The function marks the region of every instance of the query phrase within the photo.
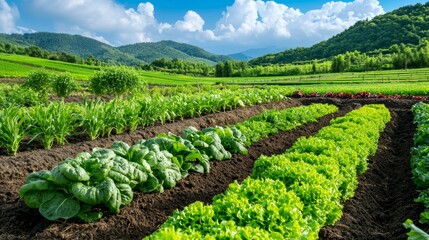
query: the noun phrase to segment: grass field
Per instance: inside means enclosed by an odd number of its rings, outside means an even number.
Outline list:
[[[97,71],[101,68],[93,66],[79,64],[75,64],[58,61],[44,59],[25,56],[17,55],[4,54],[0,54],[0,77],[17,77],[19,78],[26,77],[31,71],[43,69],[54,73],[67,72],[71,73],[75,77],[80,80],[86,80]]]
[[[212,77],[197,77],[150,71],[137,71],[142,79],[149,85],[173,86],[178,85],[202,85],[217,84],[221,83],[227,85],[277,85],[284,86],[289,91],[300,90],[304,92],[356,92],[365,91],[377,93],[408,95],[429,95],[429,68],[421,68],[423,69],[394,70],[354,73],[333,73],[312,75],[292,76],[247,77],[218,78]],[[0,54],[0,78],[25,78],[31,71],[42,69],[55,73],[64,72],[70,72],[78,80],[88,80],[99,67],[55,61],[25,56],[5,54]]]

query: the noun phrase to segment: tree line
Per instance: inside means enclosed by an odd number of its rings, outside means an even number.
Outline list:
[[[159,71],[180,74],[199,76],[230,77],[245,77],[268,76],[284,76],[314,74],[332,73],[341,72],[358,72],[397,69],[403,69],[429,67],[429,40],[421,40],[417,46],[412,45],[396,44],[387,49],[381,49],[367,53],[362,53],[356,50],[352,52],[346,52],[326,59],[295,62],[288,64],[274,64],[258,65],[252,66],[249,62],[241,61],[227,60],[224,62],[218,62],[214,67],[201,62],[191,62],[175,58],[171,59],[163,58],[156,60],[149,64],[141,65],[140,68],[144,70]]]
[[[91,55],[85,58],[81,58],[81,57],[63,52],[54,52],[43,49],[37,46],[20,46],[10,43],[6,42],[4,43],[0,43],[0,53],[14,54],[40,58],[52,60],[65,62],[72,63],[92,65],[99,66],[104,66],[107,64],[100,60],[95,58]]]

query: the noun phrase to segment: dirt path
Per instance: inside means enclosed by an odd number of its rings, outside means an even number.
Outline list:
[[[412,114],[409,107],[397,106],[393,106],[389,109],[392,116],[392,120],[381,135],[377,152],[375,156],[369,159],[368,171],[359,177],[359,185],[353,198],[345,202],[342,218],[333,226],[326,227],[322,229],[319,235],[320,239],[387,239],[391,240],[398,239],[407,239],[406,231],[402,224],[408,217],[415,222],[418,220],[419,214],[423,210],[421,206],[412,201],[417,195],[416,189],[411,178],[412,176],[410,166],[410,149],[412,146],[412,140],[415,127],[412,123]]]

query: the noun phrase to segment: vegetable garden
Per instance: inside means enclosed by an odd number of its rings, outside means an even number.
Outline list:
[[[49,108],[28,111],[35,130],[27,131],[15,156],[0,155],[0,238],[9,239],[281,239],[405,239],[407,230],[402,225],[408,218],[427,232],[429,227],[418,223],[424,205],[413,201],[419,194],[413,182],[410,156],[415,130],[411,108],[418,101],[400,99],[340,99],[318,98],[284,99],[284,92],[261,90],[217,93],[225,95],[201,95],[195,99],[178,96],[158,101],[157,112],[147,112],[152,102],[136,101],[143,105],[132,120],[132,109],[117,108],[104,115],[108,121],[93,125],[103,129],[93,136],[80,116],[73,121],[82,121],[70,132],[79,132],[76,139],[65,136],[69,143],[62,146],[58,132],[53,131],[47,148],[42,135],[53,129],[52,125],[36,124],[35,112],[49,114]],[[87,106],[70,104],[60,105],[75,113],[82,113]],[[22,143],[32,138],[42,147],[25,148]],[[113,103],[91,103],[100,105],[102,109]],[[428,201],[423,192],[420,202]],[[190,104],[195,112],[184,109]],[[130,102],[122,104],[120,99],[118,106],[128,106]],[[413,167],[417,165],[418,158],[414,157]],[[49,118],[41,115],[39,121]],[[3,143],[4,154],[7,149]]]

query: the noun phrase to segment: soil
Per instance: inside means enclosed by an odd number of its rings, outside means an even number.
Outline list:
[[[319,236],[323,239],[406,239],[405,232],[401,225],[405,218],[410,218],[415,221],[422,210],[420,206],[412,202],[417,193],[412,183],[409,165],[409,150],[412,144],[412,135],[415,128],[412,124],[412,116],[409,110],[415,101],[389,99],[345,100],[322,98],[293,100],[260,105],[206,116],[144,129],[137,132],[114,136],[96,141],[87,141],[56,148],[49,151],[43,150],[24,151],[13,157],[0,156],[0,239],[140,239],[156,230],[175,209],[180,209],[198,200],[209,204],[214,195],[224,192],[228,184],[236,180],[241,181],[251,173],[254,161],[262,154],[266,155],[281,154],[299,137],[313,135],[321,128],[329,124],[329,120],[342,115],[362,104],[383,103],[388,106],[392,114],[392,120],[381,135],[379,148],[376,155],[371,158],[368,171],[359,178],[360,183],[354,198],[345,203],[343,218],[336,225],[323,228]],[[96,223],[86,224],[73,220],[50,222],[41,217],[37,210],[26,207],[17,194],[28,173],[44,169],[49,169],[67,157],[72,157],[78,152],[89,151],[94,147],[108,147],[114,140],[120,140],[131,144],[142,138],[150,138],[161,132],[171,132],[177,134],[183,129],[190,125],[200,128],[218,125],[234,124],[259,113],[265,109],[280,109],[314,102],[333,103],[340,107],[340,112],[321,118],[318,122],[307,124],[287,132],[277,134],[252,145],[248,155],[234,155],[230,161],[213,162],[210,174],[192,174],[178,183],[176,187],[161,193],[149,194],[135,193],[133,202],[117,215],[107,215]]]
[[[344,203],[343,216],[334,226],[329,226],[322,229],[319,234],[320,239],[387,239],[391,240],[398,239],[407,239],[406,230],[402,224],[408,217],[416,223],[418,222],[419,214],[424,210],[422,205],[414,203],[413,199],[419,196],[411,179],[412,177],[410,165],[410,149],[412,146],[413,134],[415,131],[415,127],[412,122],[413,117],[405,101],[397,105],[391,104],[389,109],[393,118],[380,137],[378,149],[376,155],[369,159],[368,171],[363,174],[359,177],[359,184],[354,197]],[[422,227],[427,231],[429,229],[426,225]]]

